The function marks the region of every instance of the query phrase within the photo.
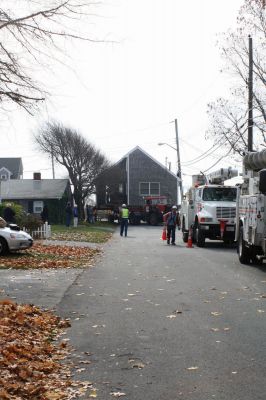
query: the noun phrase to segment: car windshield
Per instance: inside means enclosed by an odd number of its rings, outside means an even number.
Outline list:
[[[231,201],[235,202],[236,200],[237,189],[235,188],[221,187],[217,188],[207,187],[209,188],[204,188],[203,193],[203,200],[206,201]]]

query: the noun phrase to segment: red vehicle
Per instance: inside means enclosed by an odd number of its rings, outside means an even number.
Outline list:
[[[144,199],[145,204],[141,206],[128,206],[129,212],[129,220],[130,224],[134,224],[135,225],[139,224],[143,221],[153,226],[157,225],[159,223],[163,222],[163,214],[167,212],[171,209],[171,205],[170,205],[166,196],[145,196]]]

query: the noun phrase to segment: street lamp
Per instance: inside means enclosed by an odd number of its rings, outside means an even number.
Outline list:
[[[160,146],[165,145],[171,148],[177,152],[177,161],[178,165],[177,178],[177,205],[178,203],[178,188],[179,186],[180,190],[181,201],[182,203],[183,195],[183,189],[182,182],[181,167],[180,160],[178,148],[176,148],[173,146],[169,144],[164,142],[161,142],[157,144]]]

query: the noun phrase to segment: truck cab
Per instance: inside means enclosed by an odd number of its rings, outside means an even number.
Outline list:
[[[236,207],[237,189],[236,187],[217,185],[206,185],[196,189],[195,198],[195,216],[193,226],[193,236],[195,241],[199,247],[204,246],[206,238],[213,240],[222,240],[226,243],[233,242],[235,235],[235,225]]]
[[[205,184],[199,184],[194,182],[194,186],[191,187],[183,200],[181,206],[181,225],[183,236],[183,241],[187,242],[190,228],[192,232],[193,241],[200,247],[204,247],[206,238],[213,240],[222,240],[226,243],[233,242],[235,237],[235,224],[236,210],[237,188],[234,186],[226,186],[222,184],[218,184],[206,183],[212,180],[205,177]],[[228,169],[221,169],[212,174],[213,182],[223,182],[229,173],[236,175],[236,171]],[[195,176],[198,180],[200,176]]]

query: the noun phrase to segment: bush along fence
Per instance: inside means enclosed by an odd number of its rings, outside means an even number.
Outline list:
[[[51,237],[51,225],[48,225],[47,221],[46,223],[42,225],[35,230],[30,230],[23,227],[23,231],[27,232],[28,233],[35,239],[47,239]]]

